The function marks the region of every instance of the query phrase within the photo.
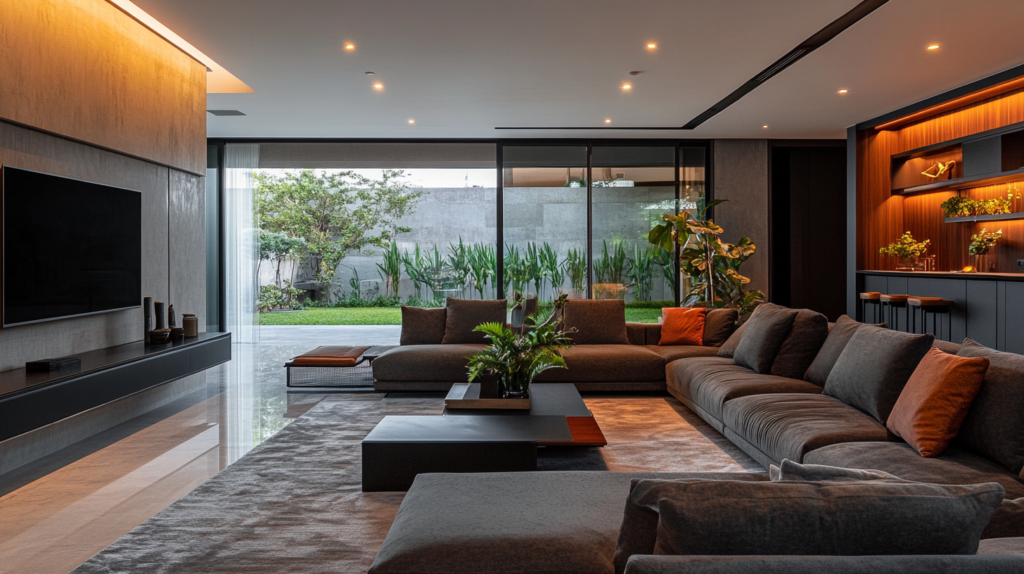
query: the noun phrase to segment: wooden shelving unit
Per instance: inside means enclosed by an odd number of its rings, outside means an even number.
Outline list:
[[[1024,212],[974,216],[944,218],[944,223],[978,222],[995,221],[1018,220],[1024,220]]]

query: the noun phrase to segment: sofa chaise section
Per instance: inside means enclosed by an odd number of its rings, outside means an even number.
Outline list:
[[[467,382],[468,358],[486,346],[482,344],[426,344],[395,347],[383,353],[373,361],[372,366],[375,380],[374,387],[380,391],[448,391],[454,382]]]

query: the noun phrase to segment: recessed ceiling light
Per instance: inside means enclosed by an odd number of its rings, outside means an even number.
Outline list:
[[[838,89],[838,94],[847,94],[848,92],[848,90],[846,89],[840,89],[839,91]]]
[[[415,120],[413,119],[409,119],[408,122],[410,124],[414,124],[415,122]]]
[[[352,43],[346,43],[344,47],[346,51],[354,51],[356,46]]]
[[[611,119],[606,119],[605,122],[606,124],[610,124],[611,123]]]
[[[649,42],[651,43],[647,43],[647,49],[650,50],[654,50],[657,48],[657,44],[653,42]]]
[[[630,85],[632,84],[626,83],[622,85],[622,90],[627,91],[631,90],[632,86]]]
[[[767,129],[770,127],[767,125],[763,125],[763,129]]]
[[[384,86],[383,85],[383,84],[378,82],[378,83],[373,84],[374,89],[378,90],[382,90]]]
[[[937,50],[941,47],[940,46],[939,44],[932,44],[927,46],[927,50],[933,50],[931,51]]]

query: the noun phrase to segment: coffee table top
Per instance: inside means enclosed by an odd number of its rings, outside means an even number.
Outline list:
[[[530,385],[530,410],[478,409],[445,409],[443,416],[464,416],[468,415],[479,416],[549,416],[554,415],[584,417],[593,417],[592,413],[586,406],[575,386],[570,383],[535,383]],[[465,398],[474,398],[479,397],[480,389],[480,383],[471,383]]]

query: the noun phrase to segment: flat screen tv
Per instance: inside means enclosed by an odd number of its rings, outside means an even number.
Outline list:
[[[4,166],[2,172],[2,324],[6,327],[139,307],[141,303],[141,192]]]

